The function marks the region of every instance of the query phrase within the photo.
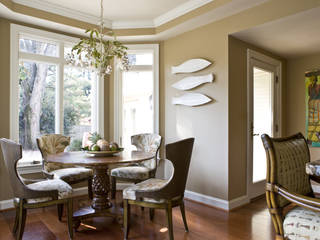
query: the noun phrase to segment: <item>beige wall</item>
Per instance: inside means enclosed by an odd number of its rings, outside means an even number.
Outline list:
[[[8,21],[0,19],[0,54],[1,52],[0,61],[0,70],[1,74],[0,83],[0,110],[1,114],[0,123],[0,137],[4,137],[8,138],[10,133],[9,132],[9,117],[10,111],[9,107],[10,77],[10,32]],[[12,191],[8,179],[7,171],[5,169],[4,163],[1,152],[0,159],[0,200],[8,199],[12,195]]]
[[[230,36],[229,39],[229,47],[228,51],[229,69],[228,68],[229,76],[229,199],[232,199],[246,195],[247,189],[246,183],[247,179],[247,49],[251,49],[281,61],[283,74],[282,79],[282,110],[283,120],[282,125],[285,126],[285,107],[286,93],[285,89],[286,83],[286,60],[269,52],[264,51],[264,50]]]
[[[288,60],[287,77],[288,81],[287,88],[287,105],[286,109],[287,121],[287,126],[286,130],[288,135],[295,134],[293,133],[302,132],[305,136],[305,112],[306,108],[305,103],[305,72],[311,70],[320,68],[320,54],[315,55],[307,56],[301,58],[293,59]],[[320,148],[316,147],[311,147],[310,150],[312,160],[320,159]]]
[[[228,36],[233,33],[318,6],[320,1],[280,0],[271,0],[256,7],[189,32],[180,35],[164,42],[164,68],[165,96],[165,125],[166,143],[179,139],[191,136],[196,138],[195,146],[188,179],[187,189],[199,193],[228,200],[245,195],[246,191],[246,157],[245,130],[244,126],[246,110],[244,105],[245,91],[240,92],[240,99],[227,96],[233,94],[243,88],[246,68],[243,61],[243,51],[246,47],[241,44],[234,45],[233,50],[239,53],[239,61],[231,62],[241,70],[238,77],[243,79],[237,82],[238,76],[230,78],[228,68]],[[170,67],[179,64],[188,59],[197,57],[202,57],[215,62],[213,66],[200,73],[214,72],[216,79],[214,83],[201,86],[196,90],[214,98],[214,102],[204,106],[191,108],[182,106],[174,106],[170,103],[172,97],[181,93],[171,87],[172,84],[182,78],[182,75],[171,75]],[[229,101],[236,102],[228,111]]]

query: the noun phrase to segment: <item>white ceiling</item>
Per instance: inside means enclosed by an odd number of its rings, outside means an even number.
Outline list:
[[[215,0],[104,0],[104,19],[106,26],[114,29],[129,28],[147,28],[156,27],[198,8]],[[90,23],[95,24],[99,21],[100,15],[100,0],[37,0],[12,0],[16,3],[53,13]]]
[[[210,23],[227,17],[237,13],[253,7],[268,0],[233,0],[228,3],[222,6],[213,9],[201,15],[197,16],[166,30],[156,34],[146,35],[118,36],[117,39],[123,41],[153,41],[164,40],[178,35],[191,30]],[[78,28],[34,17],[14,12],[7,8],[2,4],[0,4],[0,15],[1,17],[31,24],[38,26],[56,30],[59,31],[66,32],[82,36],[85,36],[83,29]],[[39,0],[26,0],[29,2],[37,1]],[[87,15],[84,15],[83,18],[87,17]],[[62,15],[60,11],[58,14]]]
[[[316,8],[311,10],[310,10],[259,26],[233,34],[232,35],[239,39],[257,46],[274,53],[287,58],[293,58],[315,54],[320,52],[320,8]]]
[[[113,21],[118,20],[122,20],[126,21],[131,20],[144,20],[153,19],[184,3],[188,2],[188,0],[130,0],[132,1],[124,0],[104,0],[104,14],[105,18]],[[44,2],[70,9],[94,16],[99,17],[100,13],[100,0],[81,1],[77,0],[45,0]]]

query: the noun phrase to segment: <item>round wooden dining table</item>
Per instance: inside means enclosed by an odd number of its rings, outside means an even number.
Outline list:
[[[109,198],[110,184],[110,179],[108,171],[110,165],[119,164],[128,164],[137,163],[142,161],[149,160],[155,157],[155,153],[139,151],[126,151],[110,156],[101,156],[97,157],[83,152],[65,152],[53,155],[48,155],[45,161],[52,163],[57,163],[66,165],[74,165],[87,167],[93,169],[93,174],[92,187],[93,197],[91,206],[79,209],[73,215],[75,229],[79,227],[81,220],[92,217],[108,216],[120,219],[122,218],[122,211],[111,203]]]

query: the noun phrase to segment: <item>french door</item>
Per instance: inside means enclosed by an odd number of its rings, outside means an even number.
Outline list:
[[[247,151],[247,194],[250,199],[254,198],[265,193],[266,172],[267,168],[266,159],[266,154],[262,143],[261,136],[263,133],[273,137],[279,137],[280,133],[281,113],[280,109],[281,89],[281,63],[274,59],[261,54],[252,50],[248,50],[248,99],[247,103],[248,113],[248,117],[247,130],[248,128],[247,143],[248,148]]]

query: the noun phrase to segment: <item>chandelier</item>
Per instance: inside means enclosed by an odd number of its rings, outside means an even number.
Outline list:
[[[111,40],[103,40],[104,36],[105,36],[103,30],[104,30],[103,9],[103,0],[100,0],[100,17],[99,30],[95,28],[93,29],[89,29],[84,33],[90,34],[88,38],[81,39],[76,45],[74,45],[70,53],[67,54],[66,59],[67,63],[74,66],[87,67],[95,69],[101,76],[112,73],[112,63],[114,58],[118,59],[119,64],[118,64],[121,70],[128,71],[130,67],[129,61],[127,53],[127,47],[120,42],[116,40],[115,34],[111,31],[106,34],[114,38]]]

